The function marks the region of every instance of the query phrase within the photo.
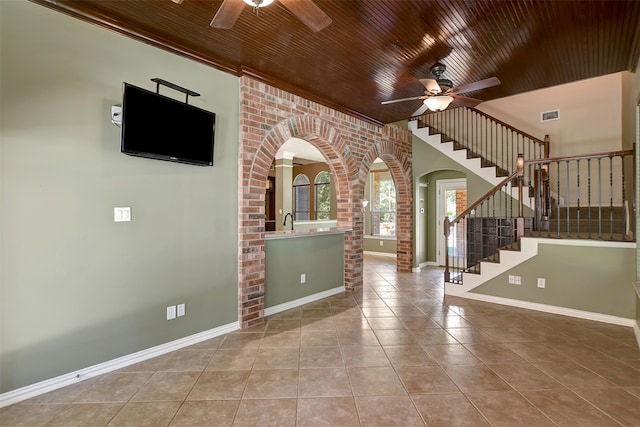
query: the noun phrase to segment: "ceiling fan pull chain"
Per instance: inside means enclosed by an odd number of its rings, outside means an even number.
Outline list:
[[[255,17],[259,17],[259,11],[260,7],[263,2],[263,0],[252,0],[252,1],[254,5],[254,14],[257,16]]]

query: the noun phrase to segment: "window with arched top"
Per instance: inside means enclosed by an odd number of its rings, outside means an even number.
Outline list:
[[[310,220],[310,181],[306,174],[298,174],[293,181],[293,207],[295,220]]]
[[[315,210],[315,220],[326,220],[330,219],[331,192],[330,191],[330,173],[326,171],[322,171],[316,175],[314,182]]]

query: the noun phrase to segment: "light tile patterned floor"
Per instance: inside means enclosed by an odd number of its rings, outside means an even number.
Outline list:
[[[366,256],[363,291],[336,296],[269,317],[267,324],[221,337],[8,407],[0,411],[0,426],[205,426],[360,426],[640,426],[640,353],[631,328],[617,326],[443,296],[442,269],[427,269],[419,273],[396,273],[393,258]]]

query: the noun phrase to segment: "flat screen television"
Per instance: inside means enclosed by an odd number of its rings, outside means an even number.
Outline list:
[[[194,106],[132,85],[124,82],[122,108],[121,145],[121,152],[129,155],[204,166],[213,166],[215,122],[215,114]]]

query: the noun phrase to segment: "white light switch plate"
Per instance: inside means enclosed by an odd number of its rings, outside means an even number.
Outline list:
[[[114,207],[114,221],[117,222],[124,222],[131,221],[131,208],[129,207]]]
[[[182,304],[178,304],[177,307],[177,316],[180,317],[185,315],[186,313],[186,307],[184,303]]]
[[[167,318],[167,320],[171,320],[176,318],[176,307],[175,305],[173,306],[168,306],[166,310]]]

